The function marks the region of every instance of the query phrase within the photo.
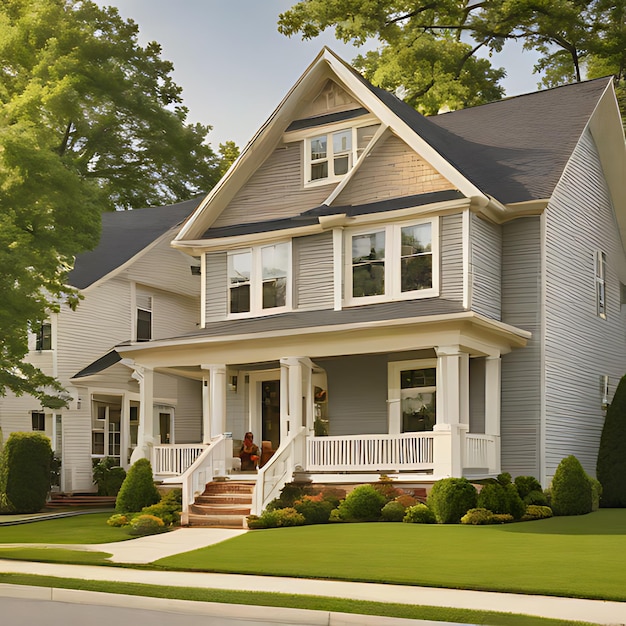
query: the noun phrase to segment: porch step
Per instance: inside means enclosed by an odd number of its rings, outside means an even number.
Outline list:
[[[252,504],[252,494],[256,483],[247,481],[229,481],[215,481],[207,484],[203,493],[196,497],[194,504],[190,508],[188,519],[189,526],[232,528],[247,528],[247,517],[250,513]]]
[[[96,494],[78,494],[74,495],[56,494],[52,494],[51,498],[45,505],[45,509],[55,509],[73,507],[113,508],[115,507],[116,496],[100,496]]]

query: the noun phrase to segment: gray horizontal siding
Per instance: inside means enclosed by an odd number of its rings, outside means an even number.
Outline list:
[[[280,145],[267,159],[235,196],[211,227],[216,228],[295,216],[307,209],[319,206],[328,196],[333,188],[330,184],[303,189],[302,141]]]
[[[533,475],[540,479],[541,385],[541,225],[539,216],[518,219],[502,226],[502,321],[532,332],[532,337],[525,348],[517,349],[502,357],[501,434],[502,469],[515,475]]]
[[[470,387],[469,392],[469,433],[485,433],[485,358],[473,358],[469,360],[469,383]]]
[[[463,223],[462,214],[442,216],[440,225],[441,251],[441,279],[440,296],[445,299],[463,302]]]
[[[546,449],[546,475],[550,477],[563,457],[573,454],[578,458],[587,472],[595,476],[598,446],[604,419],[600,404],[599,380],[601,375],[608,374],[614,383],[626,372],[626,333],[620,308],[620,282],[626,282],[626,262],[610,199],[593,139],[587,131],[574,152],[546,212],[546,326],[545,349],[546,371],[545,443]],[[605,252],[607,260],[606,292],[607,320],[597,317],[594,262],[596,249]]]
[[[206,288],[205,307],[205,318],[207,322],[215,321],[224,319],[228,313],[228,295],[227,272],[227,256],[226,252],[221,252],[206,255],[206,270],[204,279]]]
[[[501,278],[502,238],[501,226],[490,223],[471,213],[470,240],[470,262],[472,303],[471,308],[478,313],[497,320],[501,319]]]
[[[318,235],[293,239],[293,253],[295,284],[294,308],[301,309],[314,309],[333,308],[334,303],[333,258],[333,236],[332,231]]]

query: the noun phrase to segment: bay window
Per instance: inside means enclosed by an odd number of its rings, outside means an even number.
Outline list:
[[[348,304],[368,303],[391,300],[438,296],[438,220],[422,220],[418,222],[397,224],[359,229],[348,234],[346,253],[345,299]]]
[[[233,251],[228,254],[229,314],[237,316],[241,315],[279,312],[287,309],[290,305],[290,281],[291,251],[289,243],[281,243],[241,250]]]

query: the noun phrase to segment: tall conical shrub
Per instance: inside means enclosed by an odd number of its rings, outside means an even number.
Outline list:
[[[623,376],[619,383],[612,401],[607,411],[600,442],[597,464],[597,477],[602,486],[601,507],[613,508],[626,507],[626,376]]]
[[[554,515],[558,516],[581,515],[592,512],[592,484],[579,461],[575,456],[571,455],[561,460],[552,479],[551,488],[551,505]]]
[[[139,512],[145,507],[150,506],[159,502],[160,498],[159,492],[154,484],[151,465],[148,459],[143,458],[137,460],[130,468],[119,491],[116,501],[116,511],[120,513],[133,512]]]

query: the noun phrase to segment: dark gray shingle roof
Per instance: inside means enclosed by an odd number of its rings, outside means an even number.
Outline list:
[[[125,263],[147,246],[172,228],[186,219],[199,204],[201,198],[195,198],[178,204],[127,211],[107,212],[102,215],[102,230],[99,244],[94,250],[83,253],[76,257],[74,268],[69,275],[69,284],[80,289],[85,288]]]

